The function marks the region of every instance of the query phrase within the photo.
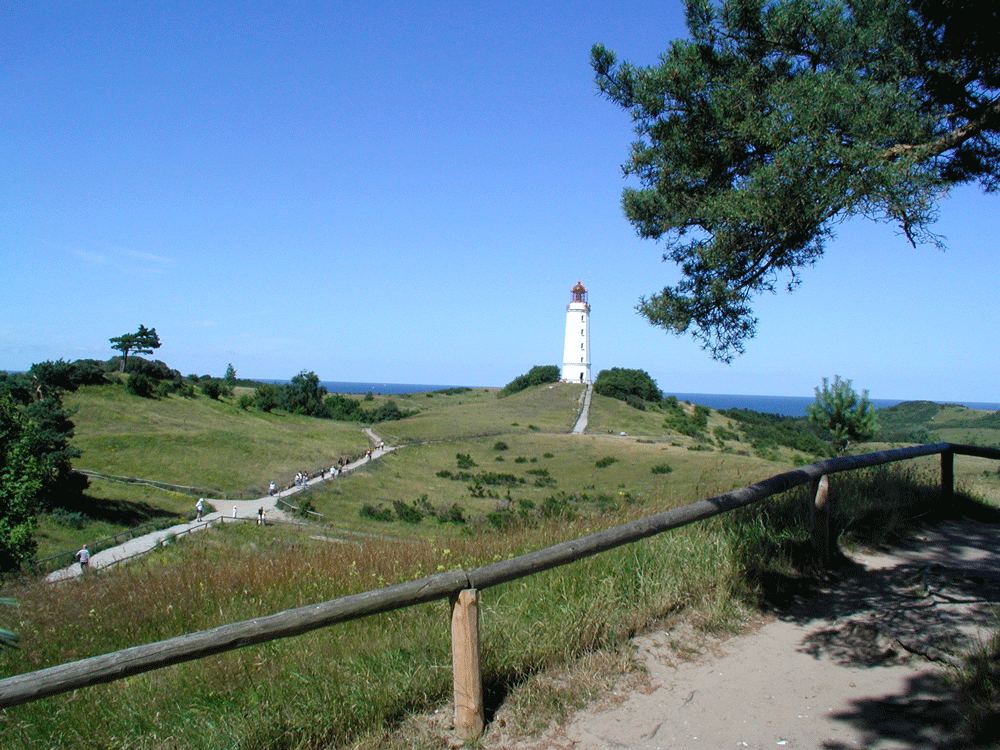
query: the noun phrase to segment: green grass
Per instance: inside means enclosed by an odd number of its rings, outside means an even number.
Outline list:
[[[1000,412],[974,410],[960,405],[944,405],[924,401],[904,402],[904,403],[878,411],[879,431],[878,439],[882,441],[907,442],[923,442],[944,441],[991,446],[1000,446]]]
[[[301,469],[313,470],[330,465],[339,454],[357,456],[369,445],[359,425],[292,415],[239,410],[230,400],[216,401],[201,397],[188,399],[173,396],[156,400],[133,397],[118,386],[85,387],[65,398],[68,406],[75,409],[76,436],[73,443],[83,452],[73,465],[110,475],[136,476],[174,484],[211,489],[217,496],[237,498],[259,497],[265,493],[269,480],[286,483]]]
[[[390,506],[393,500],[412,502],[425,494],[433,507],[458,503],[472,523],[493,510],[508,495],[507,487],[486,487],[498,497],[472,497],[468,482],[439,477],[438,471],[458,472],[456,453],[468,453],[478,466],[468,472],[503,472],[525,480],[508,490],[513,503],[526,499],[539,506],[545,498],[557,493],[584,494],[594,498],[604,495],[616,504],[625,492],[647,508],[669,507],[754,482],[775,472],[773,464],[757,458],[719,453],[695,453],[666,444],[643,443],[615,436],[524,433],[505,435],[509,456],[528,459],[520,464],[512,459],[496,463],[493,437],[410,445],[360,470],[309,492],[309,497],[328,522],[337,527],[367,532],[430,537],[465,533],[462,528],[425,519],[421,524],[386,523],[360,517],[359,511],[364,504]],[[674,468],[670,475],[655,474],[652,469],[667,462]],[[601,468],[598,462],[609,456],[616,460]],[[531,472],[543,469],[547,472],[547,479]]]
[[[534,387],[508,397],[498,398],[494,389],[479,389],[456,395],[423,400],[419,397],[399,402],[402,407],[414,403],[425,409],[421,413],[403,420],[379,424],[377,430],[390,444],[502,435],[539,431],[543,432],[568,433],[574,425],[578,411],[582,386],[570,384],[553,384]]]
[[[447,604],[440,601],[182,665],[10,709],[0,714],[0,746],[9,747],[319,748],[344,746],[398,724],[406,715],[442,704],[450,694]],[[454,567],[472,567],[578,536],[599,526],[620,522],[649,509],[628,507],[600,518],[563,519],[501,533],[486,530],[447,541],[414,540],[404,544],[375,539],[345,544],[316,539],[316,532],[231,525],[185,539],[142,561],[57,588],[28,580],[5,589],[21,603],[10,626],[22,636],[20,651],[0,653],[0,672],[10,674],[319,601]],[[501,698],[539,674],[593,652],[617,653],[631,634],[670,613],[691,612],[704,628],[732,627],[758,605],[771,586],[807,573],[814,563],[801,522],[806,494],[794,493],[766,504],[681,529],[551,571],[484,591],[481,607],[484,680],[488,694]],[[873,519],[883,527],[889,514],[898,517],[897,531],[924,512],[935,495],[910,474],[872,473],[838,477],[838,525],[850,528],[853,518],[871,513],[871,498],[898,484],[898,501],[882,507]]]
[[[62,510],[77,514],[84,520],[80,525],[68,525],[60,520],[59,514],[44,514],[39,517],[35,538],[38,545],[36,557],[40,559],[59,553],[74,552],[87,542],[95,552],[99,547],[97,541],[131,528],[146,524],[165,526],[179,521],[193,512],[194,501],[191,496],[143,485],[126,484],[91,478],[89,488],[80,502]]]

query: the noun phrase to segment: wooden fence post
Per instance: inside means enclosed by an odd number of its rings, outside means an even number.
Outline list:
[[[941,487],[943,499],[949,501],[953,499],[954,495],[954,452],[950,450],[946,450],[941,453]]]
[[[485,722],[480,659],[478,616],[479,594],[476,589],[464,589],[452,598],[452,612],[451,623],[454,693],[455,711],[454,722],[456,733],[464,740],[474,740],[479,738],[483,731]]]
[[[830,556],[830,518],[829,495],[829,478],[826,474],[812,483],[813,499],[811,506],[811,522],[813,546],[824,562],[828,561]]]

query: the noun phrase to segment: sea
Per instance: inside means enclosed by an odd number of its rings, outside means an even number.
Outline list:
[[[681,400],[718,409],[738,408],[793,417],[802,417],[806,415],[808,405],[814,402],[815,396],[775,396],[665,392],[665,395],[672,395]],[[345,394],[366,394],[393,395],[434,391],[459,386],[420,384],[325,381],[321,383],[329,392]],[[992,411],[1000,409],[1000,403],[964,401],[935,401],[942,404],[958,404],[971,409]],[[870,401],[878,408],[888,408],[909,399],[874,399]]]

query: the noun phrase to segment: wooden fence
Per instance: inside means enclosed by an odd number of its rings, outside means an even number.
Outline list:
[[[456,732],[466,739],[478,737],[485,725],[479,662],[478,619],[478,591],[560,566],[642,539],[751,504],[796,487],[811,483],[816,499],[814,521],[822,545],[828,542],[823,532],[828,520],[828,475],[931,455],[941,455],[942,496],[947,500],[953,496],[955,454],[1000,460],[999,449],[944,443],[936,443],[824,460],[770,477],[758,483],[513,558],[470,570],[453,570],[399,584],[134,647],[0,680],[0,707],[12,706],[90,685],[109,682],[162,667],[310,631],[353,619],[445,598],[451,599]]]

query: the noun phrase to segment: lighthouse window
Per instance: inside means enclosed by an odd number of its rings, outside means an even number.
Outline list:
[[[581,329],[581,336],[584,335],[584,329]]]
[[[585,344],[581,343],[581,349],[584,349],[584,345]]]
[[[581,361],[582,364],[584,362],[584,358],[582,356],[580,361]]]
[[[581,322],[584,322],[585,318],[584,319],[584,315],[581,315]]]

